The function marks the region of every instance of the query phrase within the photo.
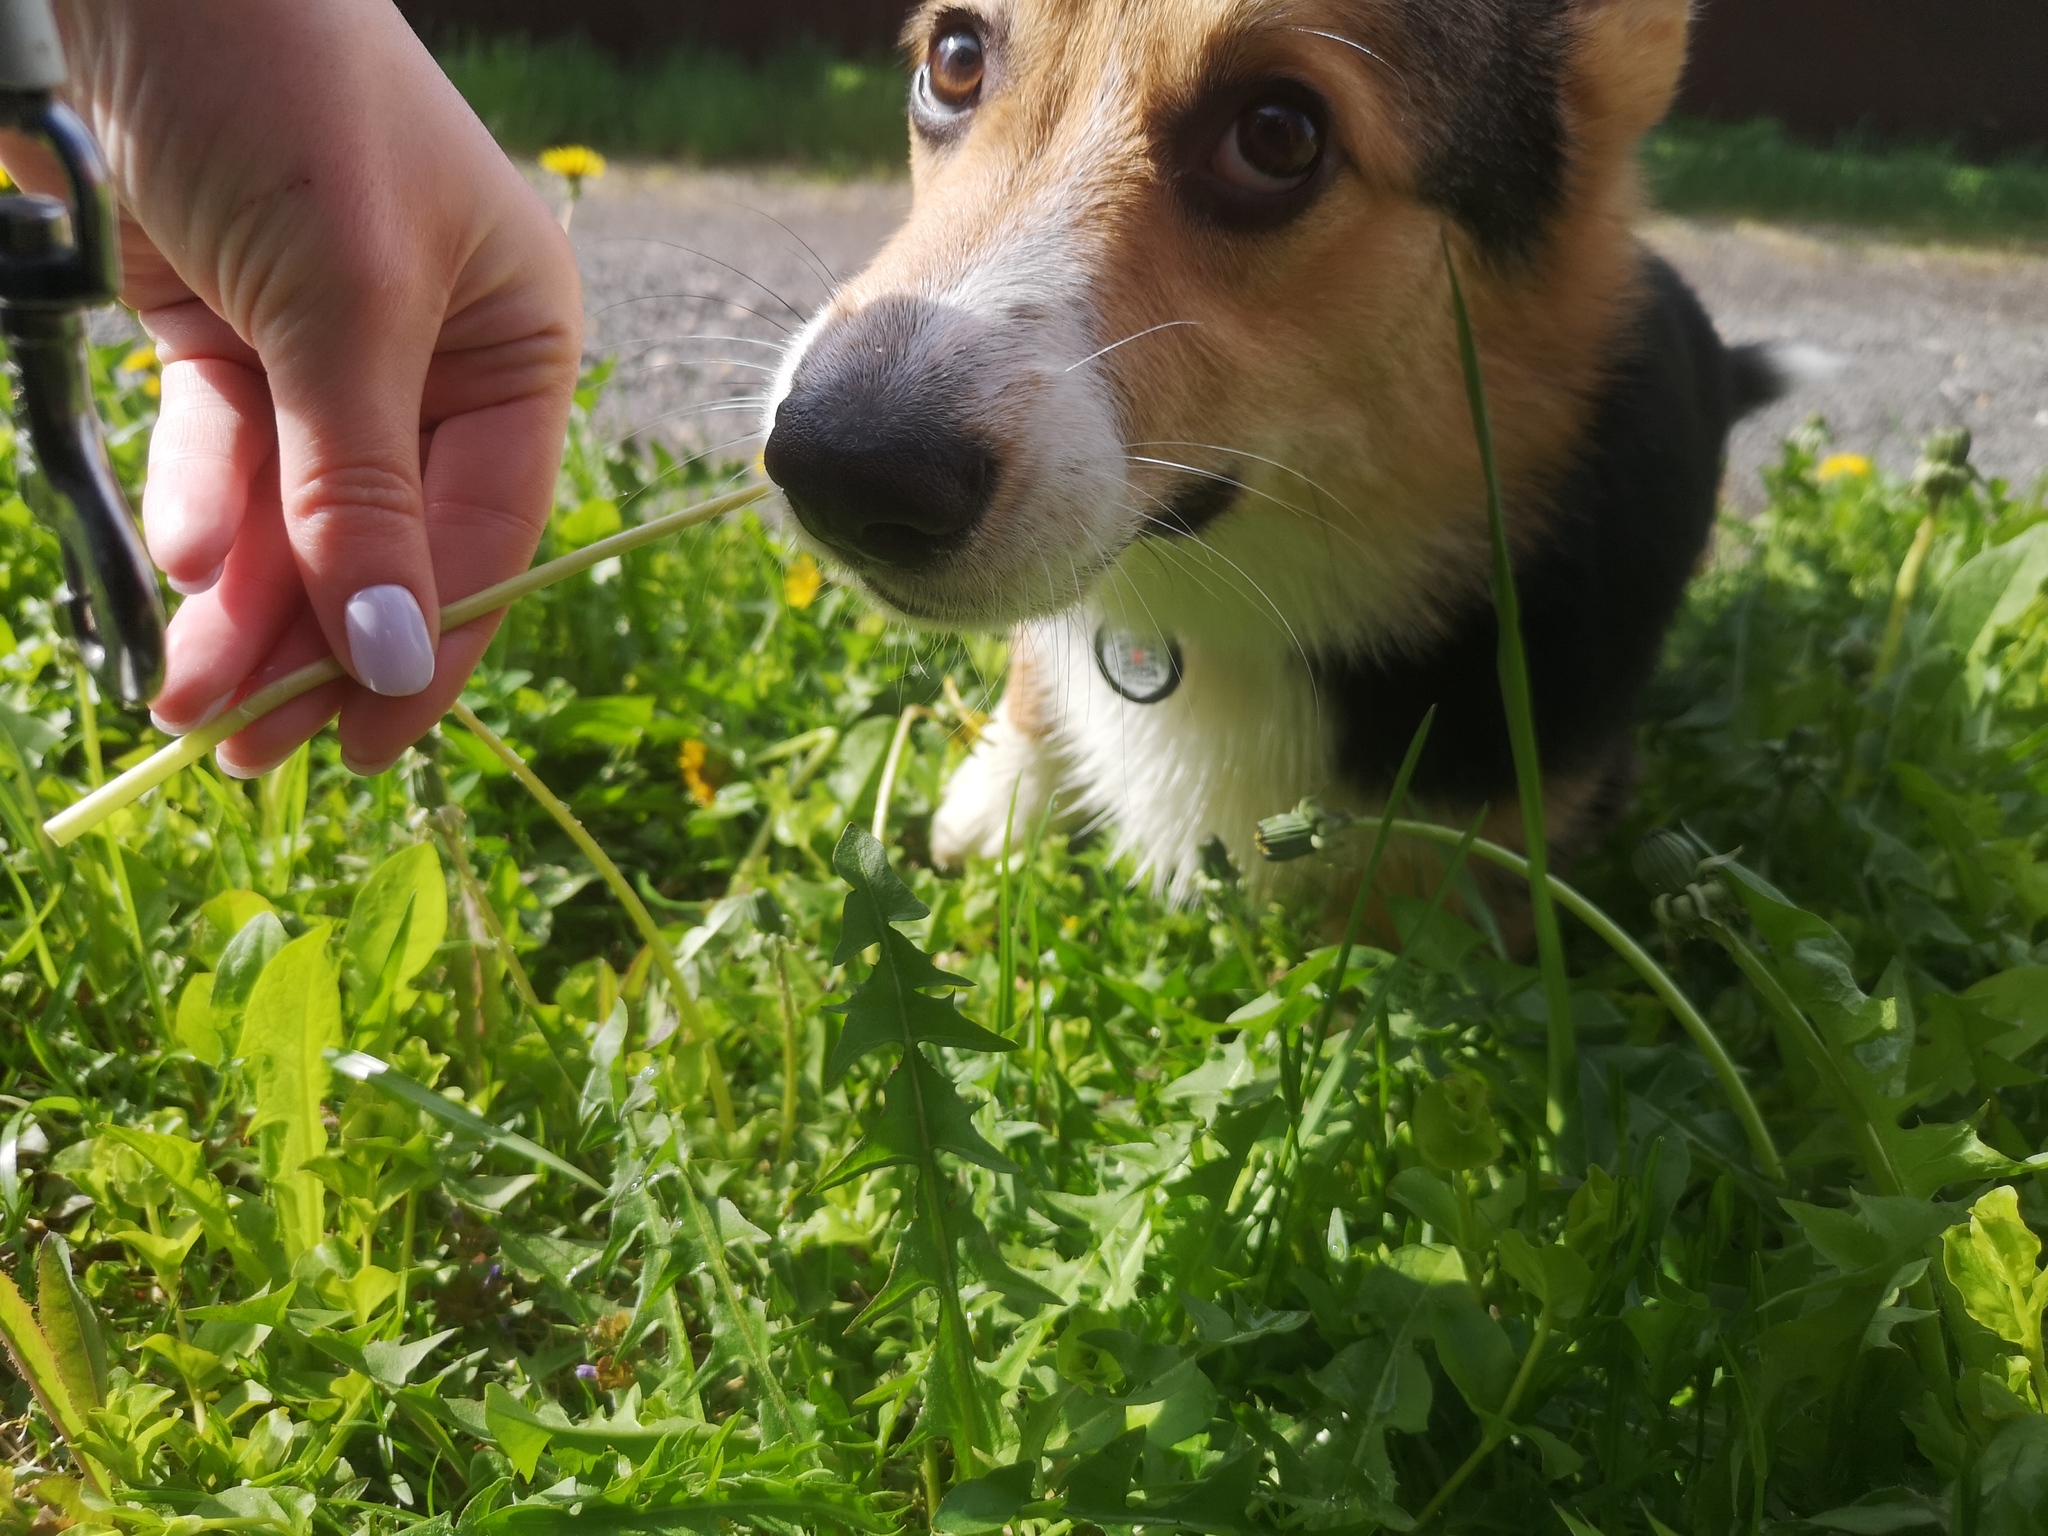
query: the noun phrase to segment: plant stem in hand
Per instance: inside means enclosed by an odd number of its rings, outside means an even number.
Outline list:
[[[329,655],[262,688],[210,724],[184,736],[43,824],[45,833],[59,846],[66,846],[177,773],[201,761],[213,749],[283,705],[345,674],[339,662]],[[757,486],[700,504],[599,541],[442,608],[441,634],[449,633],[594,566],[671,534],[754,504],[770,495],[770,487]]]

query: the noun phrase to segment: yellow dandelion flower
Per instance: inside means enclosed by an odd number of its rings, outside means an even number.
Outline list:
[[[786,573],[784,588],[786,601],[792,609],[800,610],[807,609],[815,602],[823,586],[823,575],[815,561],[807,554],[800,554]]]
[[[0,168],[0,193],[11,193],[17,190],[17,184],[4,168]]]
[[[160,367],[159,357],[153,345],[147,342],[136,347],[120,360],[118,367],[121,371],[134,373],[153,372]]]
[[[542,153],[538,161],[543,169],[568,181],[573,192],[579,192],[582,182],[601,178],[607,172],[607,162],[602,155],[586,146],[569,145],[552,148]]]
[[[690,739],[682,744],[679,754],[678,765],[683,781],[692,801],[699,806],[707,808],[713,805],[716,799],[716,789],[703,774],[708,760],[708,746],[702,740]]]
[[[1867,456],[1851,453],[1842,453],[1829,456],[1817,467],[1817,480],[1827,483],[1845,479],[1866,479],[1874,472],[1874,465]]]

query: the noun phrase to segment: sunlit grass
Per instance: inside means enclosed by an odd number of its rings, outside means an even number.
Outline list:
[[[1388,902],[1403,943],[1338,950],[1319,915],[1260,901],[1218,866],[1185,911],[1136,890],[1099,840],[1018,824],[1013,859],[941,878],[921,858],[935,803],[1000,675],[1001,651],[892,627],[745,512],[572,576],[515,606],[452,724],[376,780],[351,778],[327,738],[254,787],[191,766],[66,850],[36,832],[95,777],[59,606],[56,549],[0,475],[0,1212],[0,1334],[37,1387],[1,1376],[0,1533],[239,1530],[289,1536],[739,1529],[822,1531],[1408,1529],[1517,1533],[1918,1528],[1968,1500],[1984,1533],[2028,1530],[2031,1446],[2046,1437],[2038,1328],[2008,1298],[2038,1286],[2033,1158],[2048,1142],[2048,509],[1955,471],[1931,497],[1810,436],[1787,448],[1760,519],[1729,524],[1685,611],[1641,733],[1642,789],[1626,826],[1560,884],[1568,1005],[1452,908],[1477,887]],[[591,427],[597,386],[584,390],[544,558],[719,493],[731,473],[607,447]],[[113,351],[96,358],[123,475],[139,476],[154,401]],[[109,772],[162,745],[143,718],[100,707],[90,720]],[[1527,866],[1458,830],[1376,817],[1359,836],[1432,839],[1513,872]],[[1569,1014],[1576,1073],[1551,1072],[1557,1014]]]

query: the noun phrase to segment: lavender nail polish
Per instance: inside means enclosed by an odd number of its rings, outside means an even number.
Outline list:
[[[421,692],[432,682],[436,659],[422,612],[411,590],[399,585],[381,585],[362,589],[349,600],[344,614],[353,668],[358,678],[377,694],[405,698]]]
[[[225,561],[214,568],[210,574],[196,582],[182,582],[174,578],[166,578],[168,585],[181,596],[197,596],[209,591],[218,584],[224,572]]]

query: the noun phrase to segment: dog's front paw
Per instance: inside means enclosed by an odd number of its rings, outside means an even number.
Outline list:
[[[1033,834],[1056,788],[1055,756],[1044,743],[1022,732],[1000,715],[989,726],[975,750],[948,783],[931,829],[931,853],[939,868],[956,868],[967,858],[997,859],[1004,855],[1006,839],[1012,849],[1023,845]]]

